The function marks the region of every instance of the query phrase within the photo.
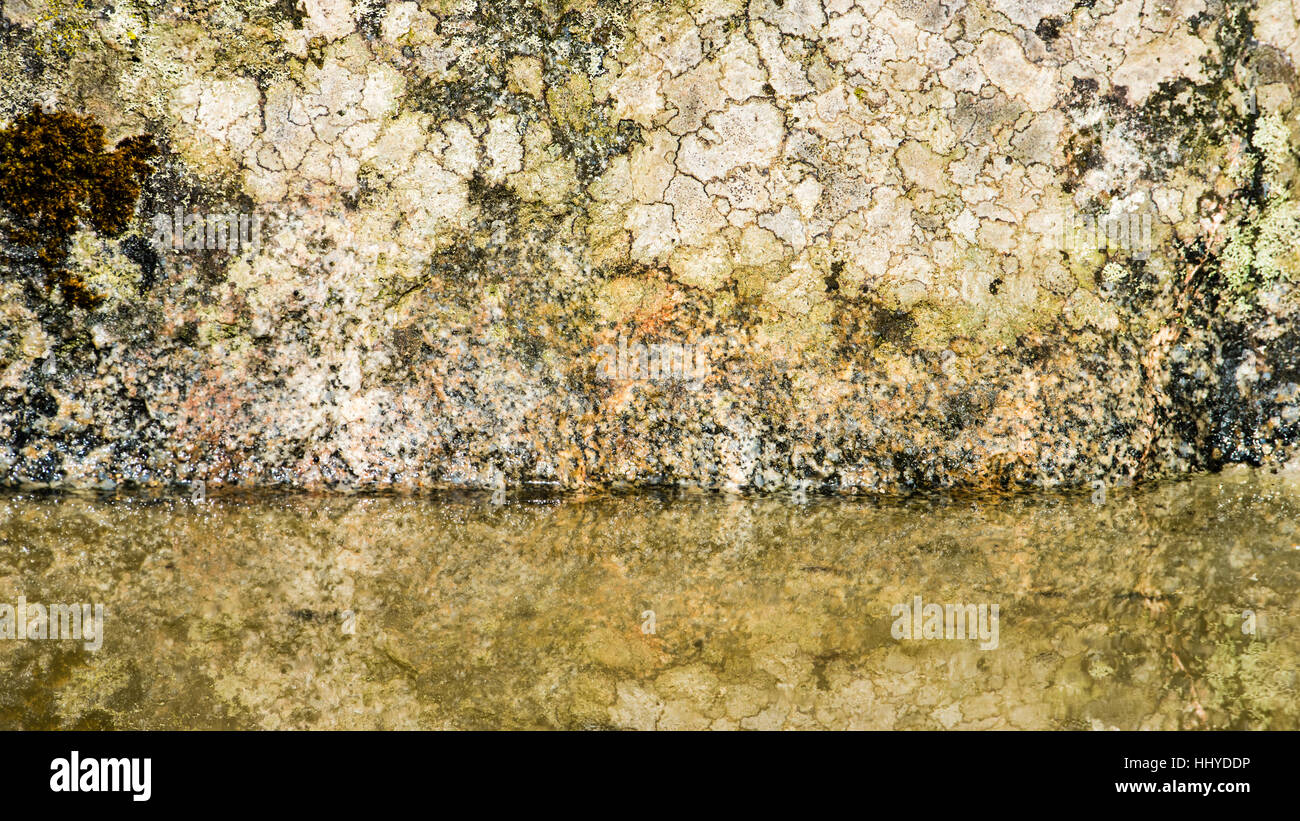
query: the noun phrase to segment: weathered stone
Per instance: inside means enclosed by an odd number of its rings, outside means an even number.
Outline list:
[[[78,234],[58,278],[43,274],[27,246],[7,240],[0,300],[0,483],[84,487],[151,484],[380,488],[637,483],[800,491],[1078,485],[1171,475],[1236,462],[1283,464],[1300,436],[1300,206],[1297,199],[1297,12],[1293,0],[1075,3],[708,0],[490,3],[198,2],[179,8],[120,3],[6,4],[0,113],[11,124],[35,104],[86,115],[104,125],[109,142],[147,133],[162,149],[125,235]],[[700,379],[602,378],[603,349],[619,341],[695,346],[710,367]],[[260,235],[238,248],[156,248],[150,242],[155,217],[190,212],[257,215]]]

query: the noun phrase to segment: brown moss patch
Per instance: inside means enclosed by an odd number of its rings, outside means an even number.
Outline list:
[[[89,225],[102,234],[113,237],[123,232],[132,219],[143,179],[156,152],[151,135],[132,136],[119,142],[113,151],[105,151],[103,127],[89,118],[66,112],[46,112],[36,107],[0,132],[0,207],[4,212],[3,228],[9,242],[35,250],[37,260],[50,276],[47,287],[59,286],[65,299],[83,307],[93,307],[101,298],[86,288],[81,279],[64,268],[71,238],[81,224]]]

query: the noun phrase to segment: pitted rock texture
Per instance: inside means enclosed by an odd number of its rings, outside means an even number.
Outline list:
[[[0,107],[11,122],[34,106],[79,112],[104,124],[110,142],[146,133],[160,149],[129,233],[105,238],[87,227],[70,241],[68,265],[102,299],[79,306],[46,281],[21,248],[6,247],[0,318],[0,481],[75,486],[193,482],[342,488],[663,483],[732,488],[889,491],[938,486],[1038,486],[1125,482],[1236,463],[1284,463],[1300,433],[1300,207],[1297,203],[1299,8],[1293,0],[1130,2],[847,0],[371,2],[58,3],[5,2]],[[258,242],[225,251],[159,247],[155,219],[181,212],[257,214]],[[668,344],[687,347],[703,370],[691,382],[611,367],[612,351]],[[1085,215],[1151,229],[1088,244],[1067,230]]]

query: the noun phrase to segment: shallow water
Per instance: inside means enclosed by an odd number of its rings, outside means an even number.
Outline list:
[[[503,506],[475,493],[424,498],[279,495],[214,497],[201,504],[167,498],[10,494],[0,498],[0,602],[103,603],[106,613],[102,648],[94,652],[75,640],[0,639],[0,728],[543,728],[547,727],[694,728],[1299,728],[1300,478],[1239,471],[1137,490],[1113,490],[1099,506],[1086,493],[997,498],[949,495],[894,501],[859,498],[776,499],[680,494],[509,497]],[[998,604],[997,640],[898,638],[893,608],[919,596],[927,603]]]

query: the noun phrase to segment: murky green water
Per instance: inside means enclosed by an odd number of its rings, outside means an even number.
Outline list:
[[[0,497],[0,602],[104,603],[104,647],[94,652],[73,640],[0,639],[0,728],[401,728],[405,727],[844,728],[1299,728],[1300,479],[1239,472],[1133,491],[1114,490],[1100,507],[1085,494],[1002,498],[949,496],[906,500],[738,498],[710,495],[511,498],[502,507],[477,494],[418,499],[299,496],[214,498],[201,505],[174,499],[12,495]],[[979,639],[895,639],[893,607],[917,596],[927,603],[998,604],[997,647],[981,650]]]

